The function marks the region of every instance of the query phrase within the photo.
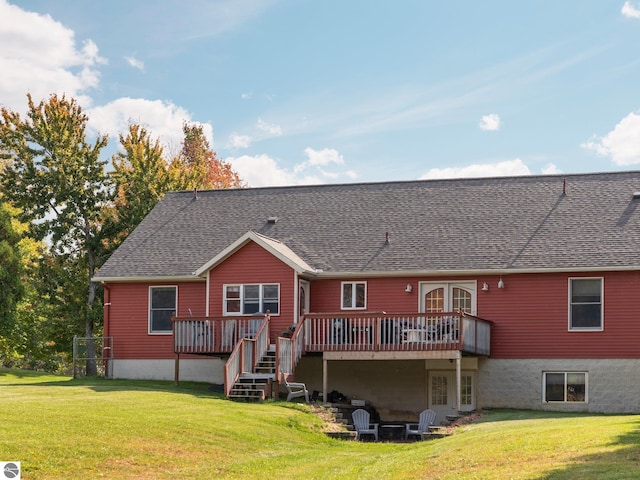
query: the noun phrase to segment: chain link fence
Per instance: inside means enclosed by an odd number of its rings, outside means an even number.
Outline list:
[[[111,378],[113,368],[112,364],[113,356],[113,337],[82,337],[74,336],[73,343],[73,377],[97,376],[105,378]]]

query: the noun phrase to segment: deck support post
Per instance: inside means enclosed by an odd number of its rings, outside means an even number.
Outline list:
[[[461,411],[461,356],[458,352],[456,359],[456,410],[457,408],[456,415]]]
[[[324,356],[323,354],[323,369],[322,373],[323,397],[323,402],[327,404],[328,398],[328,362]]]
[[[174,373],[174,382],[176,386],[179,385],[179,358],[180,354],[176,352],[175,362]]]

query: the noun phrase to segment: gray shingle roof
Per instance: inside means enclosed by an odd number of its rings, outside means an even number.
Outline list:
[[[187,277],[250,230],[282,242],[313,268],[333,273],[380,272],[400,273],[442,271],[474,272],[485,271],[505,272],[544,269],[615,269],[640,266],[640,199],[634,199],[633,193],[640,190],[640,171],[591,174],[395,182],[202,191],[194,198],[194,192],[169,192],[101,268],[96,279],[132,278]],[[267,223],[268,217],[278,217],[277,223]],[[562,193],[564,178],[566,182],[566,196]],[[385,243],[387,231],[391,242]]]

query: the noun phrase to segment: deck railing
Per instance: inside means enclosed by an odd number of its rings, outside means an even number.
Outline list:
[[[226,316],[222,317],[173,317],[174,353],[180,353],[206,354],[211,353],[231,353],[241,338],[255,338],[262,326],[266,316],[260,315],[248,317],[243,316],[233,317]]]
[[[290,338],[282,337],[277,337],[276,350],[276,374],[279,381],[282,373],[289,375],[294,375],[295,367],[304,352],[304,322],[299,322]]]
[[[268,348],[269,340],[269,314],[257,316],[247,317],[172,317],[172,323],[174,342],[174,351],[176,355],[175,366],[175,383],[179,383],[179,362],[181,354],[218,354],[231,353],[224,369],[225,383],[225,394],[227,394],[240,375],[245,372],[252,372],[256,364]]]
[[[304,319],[305,339],[304,350],[308,352],[341,351],[409,351],[460,350],[485,355],[489,355],[490,335],[490,322],[459,312],[418,313],[395,313],[371,312],[346,314],[341,312],[337,313],[305,314]]]

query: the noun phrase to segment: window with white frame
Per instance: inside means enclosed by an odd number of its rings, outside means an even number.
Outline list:
[[[571,403],[576,402],[587,403],[587,397],[588,378],[586,372],[544,372],[543,377],[543,402],[558,402]]]
[[[576,331],[587,331],[591,330],[599,331],[603,330],[603,278],[569,278],[569,330]]]
[[[342,282],[342,296],[341,309],[366,309],[366,282]]]
[[[149,289],[149,333],[171,333],[172,329],[171,318],[177,313],[177,286],[151,286]]]
[[[273,315],[279,315],[279,284],[236,284],[236,285],[224,285],[224,314],[239,314],[246,315],[269,312]]]

